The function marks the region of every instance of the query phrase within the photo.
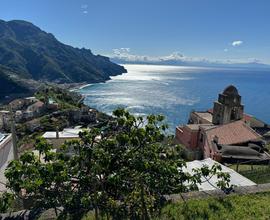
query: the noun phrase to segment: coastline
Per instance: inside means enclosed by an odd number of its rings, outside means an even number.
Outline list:
[[[113,79],[111,77],[122,75],[126,73],[127,73],[127,71],[116,75],[111,75],[109,78],[109,79],[98,82],[88,83],[84,82],[86,83],[78,83],[62,84],[58,84],[61,85],[66,86],[65,88],[72,92],[77,92],[77,91],[86,87],[94,85],[94,84],[105,83]],[[126,64],[117,64],[123,66]]]
[[[96,83],[83,83],[83,84],[72,86],[70,87],[72,88],[69,88],[70,93],[71,92],[75,92],[79,90],[92,85]]]
[[[100,83],[104,83],[112,79],[111,77],[114,76],[121,75],[127,72],[128,71],[120,73],[114,75],[110,75],[108,79],[101,80],[96,82],[89,83],[85,82],[77,83],[63,83],[45,82],[40,82],[42,83],[38,85],[40,86],[41,85],[47,86],[46,85],[50,86],[54,86],[59,87],[63,89],[65,89],[71,92],[78,92],[78,90],[82,89],[89,86]],[[3,105],[10,102],[15,99],[28,97],[29,96],[33,96],[36,91],[37,91],[37,86],[33,88],[31,92],[25,93],[23,93],[9,94],[9,97],[1,98],[0,99],[0,105]],[[35,84],[38,81],[34,81]]]

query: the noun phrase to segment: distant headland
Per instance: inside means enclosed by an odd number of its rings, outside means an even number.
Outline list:
[[[121,74],[126,72],[125,68],[110,61],[108,57],[93,54],[91,50],[83,48],[81,49],[66,45],[58,41],[53,34],[46,32],[29,22],[18,20],[6,21],[0,20],[0,49],[1,53],[0,58],[0,100],[9,100],[15,97],[32,94],[37,90],[41,83],[70,84],[78,83],[83,84],[102,82],[110,79],[110,76]]]

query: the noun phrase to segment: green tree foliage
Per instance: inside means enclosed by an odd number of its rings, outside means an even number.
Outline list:
[[[65,162],[65,158],[58,154],[51,151],[51,146],[43,139],[38,139],[35,146],[39,153],[38,157],[35,156],[33,152],[27,152],[20,156],[20,160],[15,160],[10,163],[5,175],[9,181],[8,186],[15,194],[17,198],[32,202],[34,208],[41,208],[45,209],[52,208],[57,209],[57,207],[61,207],[63,202],[67,200],[68,192],[71,191],[71,178],[68,174],[68,167]]]
[[[13,194],[6,192],[5,192],[1,194],[0,199],[0,213],[2,213],[7,212],[10,207],[11,207],[12,203],[14,200]]]
[[[94,210],[96,219],[100,216],[116,219],[148,219],[157,214],[164,203],[164,194],[179,193],[197,189],[196,183],[202,182],[201,177],[205,176],[206,181],[216,173],[220,179],[218,186],[224,190],[229,187],[229,175],[221,172],[220,166],[215,166],[211,168],[205,167],[194,171],[194,176],[184,172],[185,162],[182,158],[181,147],[172,145],[171,137],[166,136],[167,125],[163,123],[164,117],[160,115],[150,115],[146,118],[134,116],[124,109],[118,109],[113,112],[114,118],[106,128],[94,129],[80,133],[80,140],[67,142],[62,148],[60,152],[55,153],[51,151],[52,147],[43,139],[37,139],[36,148],[39,152],[38,158],[31,152],[23,154],[18,161],[12,161],[6,173],[10,189],[20,198],[33,200],[33,208],[54,209],[61,207],[61,216],[69,216],[74,219],[78,219],[90,210]]]
[[[47,104],[51,101],[52,102],[58,103],[60,108],[63,110],[66,109],[74,109],[80,107],[81,107],[83,98],[82,96],[74,92],[68,91],[67,89],[63,89],[59,87],[46,85],[39,88],[39,90],[35,93],[35,97]]]

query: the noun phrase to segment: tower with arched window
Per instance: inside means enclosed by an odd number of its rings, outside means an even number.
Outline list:
[[[241,97],[238,92],[238,91],[235,86],[231,85],[227,87],[226,87],[223,93],[219,94],[218,101],[214,101],[213,116],[213,124],[218,125],[226,124],[234,121],[241,120],[243,117],[243,113],[244,107],[241,103]]]

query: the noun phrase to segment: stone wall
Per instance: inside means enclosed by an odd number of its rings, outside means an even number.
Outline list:
[[[230,195],[241,195],[252,194],[262,192],[270,192],[270,183],[265,183],[267,184],[260,184],[253,186],[247,186],[235,187],[233,192],[229,194],[226,194],[222,191],[218,189],[217,190],[201,191],[195,191],[181,194],[183,195],[177,194],[167,195],[165,196],[167,200],[174,203],[175,202],[183,201],[183,199],[184,197],[184,200],[195,199],[204,199],[210,197],[219,197],[217,198],[224,197]]]

